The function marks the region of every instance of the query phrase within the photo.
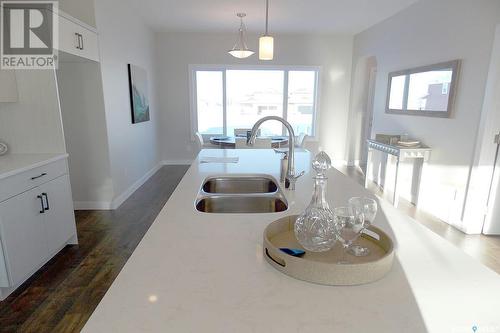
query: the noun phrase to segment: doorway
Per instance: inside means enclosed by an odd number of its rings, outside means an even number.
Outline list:
[[[496,35],[492,54],[490,70],[485,98],[484,109],[489,113],[488,120],[489,125],[484,132],[485,141],[488,146],[487,152],[494,161],[494,169],[489,188],[488,206],[482,232],[487,235],[500,235],[500,157],[499,150],[500,140],[500,96],[498,92],[500,88],[500,25],[498,25],[496,31]]]
[[[351,95],[349,126],[346,151],[347,151],[347,162],[348,166],[359,166],[365,174],[366,171],[367,155],[367,147],[366,140],[371,138],[374,113],[374,99],[376,86],[377,70],[377,61],[375,56],[366,56],[358,59],[354,71]]]
[[[371,138],[373,122],[374,101],[376,81],[377,70],[376,66],[369,68],[368,91],[366,109],[365,116],[363,120],[363,128],[361,140],[361,153],[360,160],[359,164],[365,174],[366,174],[367,159],[368,155],[368,151],[367,140]]]

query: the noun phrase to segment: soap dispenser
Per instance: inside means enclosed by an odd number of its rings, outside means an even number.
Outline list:
[[[287,151],[283,151],[276,149],[275,148],[275,153],[280,154],[281,154],[280,167],[280,183],[284,183],[285,182],[288,165],[288,153]]]
[[[316,173],[314,180],[314,189],[311,201],[307,208],[297,219],[294,225],[294,229],[295,235],[299,243],[307,250],[313,252],[324,252],[330,250],[334,245],[337,239],[338,229],[334,221],[334,215],[326,199],[327,185],[327,170],[331,168],[331,161],[329,156],[324,152],[320,152],[315,157],[312,163],[312,167]]]

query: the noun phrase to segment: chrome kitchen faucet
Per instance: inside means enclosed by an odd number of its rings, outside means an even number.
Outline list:
[[[274,116],[267,116],[257,121],[252,128],[251,135],[249,140],[248,145],[253,145],[255,142],[258,130],[261,124],[269,120],[276,120],[282,123],[287,129],[289,137],[288,144],[289,144],[288,157],[288,165],[285,180],[285,188],[292,190],[295,190],[295,184],[298,178],[304,175],[304,171],[297,175],[295,175],[294,157],[295,141],[295,135],[292,126],[284,119],[280,117]]]

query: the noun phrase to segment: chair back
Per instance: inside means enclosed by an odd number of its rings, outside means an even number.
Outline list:
[[[253,129],[249,128],[238,128],[234,129],[234,136],[236,137],[240,136],[241,137],[246,137],[247,133],[247,131],[251,131]],[[257,136],[260,136],[261,134],[261,129],[258,129],[257,132]]]
[[[196,132],[195,135],[196,142],[199,150],[203,149],[204,144],[204,140],[202,135],[200,134],[202,133]]]
[[[305,145],[306,139],[308,135],[304,133],[300,133],[297,138],[295,143],[295,147],[300,148],[305,148]]]
[[[249,131],[252,129],[240,128],[235,128],[234,131],[234,136],[236,137],[241,136],[239,137],[245,136],[246,138],[247,132],[248,131]]]

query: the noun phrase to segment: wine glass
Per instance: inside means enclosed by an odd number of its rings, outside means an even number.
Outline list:
[[[354,197],[349,200],[349,207],[354,207],[362,212],[364,216],[365,221],[364,225],[364,229],[368,228],[374,221],[376,216],[378,207],[377,202],[373,199],[365,197]],[[361,257],[362,256],[366,256],[370,254],[369,248],[358,245],[352,245],[349,249],[349,253],[355,256]]]
[[[362,211],[357,208],[358,207],[338,207],[333,210],[334,218],[334,222],[339,230],[337,236],[343,247],[342,259],[337,264],[349,264],[350,262],[345,258],[345,254],[350,245],[358,238],[364,228],[364,224],[365,220]]]

